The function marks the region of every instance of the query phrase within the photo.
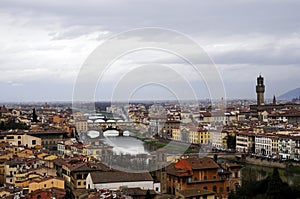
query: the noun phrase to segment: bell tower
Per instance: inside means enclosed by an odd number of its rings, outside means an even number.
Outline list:
[[[257,92],[257,105],[261,105],[264,104],[264,94],[265,90],[264,79],[260,74],[258,78],[257,76],[256,94]]]

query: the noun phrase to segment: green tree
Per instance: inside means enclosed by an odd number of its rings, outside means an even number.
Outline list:
[[[246,184],[244,184],[234,193],[231,192],[229,195],[229,199],[254,199],[252,198],[261,199],[281,199],[285,198],[294,199],[299,198],[300,188],[298,187],[292,187],[294,188],[289,187],[287,183],[284,183],[281,179],[277,168],[274,168],[272,175],[263,180],[259,181],[251,181]]]
[[[286,198],[291,198],[286,196],[290,195],[291,191],[290,187],[285,183],[282,181],[279,175],[278,169],[276,168],[274,168],[273,173],[268,183],[268,187],[266,193],[266,199],[277,199]]]

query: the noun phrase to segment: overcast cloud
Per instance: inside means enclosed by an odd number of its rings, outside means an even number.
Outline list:
[[[284,0],[269,0],[261,1],[257,0],[199,1],[181,1],[153,0],[149,1],[129,0],[100,1],[96,0],[80,1],[66,1],[56,0],[48,1],[28,0],[24,1],[4,0],[0,2],[0,65],[1,71],[0,84],[1,94],[0,101],[31,101],[72,100],[73,85],[81,66],[90,53],[105,40],[115,34],[135,28],[152,27],[158,27],[176,30],[190,37],[203,47],[215,63],[224,81],[226,92],[228,98],[255,98],[255,86],[257,74],[262,73],[266,80],[266,97],[271,98],[274,94],[279,95],[294,88],[300,87],[300,16],[300,1]],[[97,90],[99,99],[110,99],[111,82],[126,69],[130,70],[139,65],[153,61],[175,67],[181,65],[184,69],[184,63],[175,56],[148,52],[141,52],[123,58],[114,64],[110,74],[105,77],[101,91]],[[204,87],[204,83],[200,78],[199,89]],[[197,81],[192,79],[193,84],[197,85]],[[198,97],[207,98],[206,94]]]

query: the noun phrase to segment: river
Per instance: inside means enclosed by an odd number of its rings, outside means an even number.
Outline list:
[[[104,143],[109,145],[113,147],[113,152],[118,155],[123,154],[137,155],[138,154],[149,154],[149,152],[145,149],[144,144],[142,141],[137,139],[133,137],[119,136],[105,136],[104,139]]]
[[[130,136],[132,133],[128,131],[124,131],[123,134],[125,136],[119,136],[119,132],[115,130],[108,130],[103,133],[104,137],[102,139],[103,143],[112,146],[114,154],[119,155],[123,154],[124,155],[130,155],[145,154],[149,154],[148,150],[145,149],[144,144],[142,141]],[[94,131],[89,131],[87,134],[89,137],[94,138],[98,137],[101,134],[97,131],[92,130]]]

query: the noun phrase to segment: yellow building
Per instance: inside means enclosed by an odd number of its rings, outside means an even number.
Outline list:
[[[200,144],[200,132],[197,132],[199,131],[195,128],[191,129],[189,129],[189,143],[198,144]]]
[[[4,188],[0,188],[0,195],[1,199],[2,197],[10,195],[11,193]]]
[[[192,127],[188,129],[189,133],[189,142],[195,144],[208,144],[212,142],[212,133],[207,131],[208,130]]]
[[[36,190],[43,189],[47,189],[54,188],[63,189],[65,188],[64,184],[64,180],[56,177],[49,177],[44,179],[38,180],[39,179],[33,180],[31,181],[29,185],[29,193],[30,193]]]
[[[29,148],[33,148],[37,146],[41,146],[41,138],[40,138],[25,134],[6,134],[4,135],[0,135],[0,142],[7,142],[15,146],[24,146]]]
[[[25,173],[23,174],[16,174],[15,176],[16,180],[15,181],[14,186],[19,187],[28,187],[31,181],[34,180],[38,180],[42,178],[40,175],[33,173],[31,174]]]
[[[181,132],[179,128],[173,128],[172,131],[172,139],[177,141],[181,141]]]
[[[0,159],[3,160],[3,159],[8,160],[12,158],[13,154],[11,151],[0,151]]]

